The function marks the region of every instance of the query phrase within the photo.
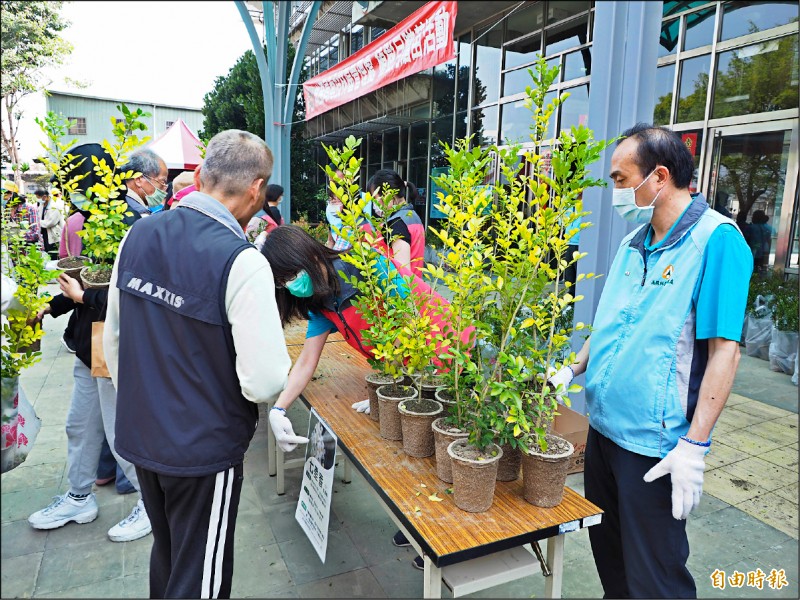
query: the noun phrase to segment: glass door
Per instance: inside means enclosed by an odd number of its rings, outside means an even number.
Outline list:
[[[795,120],[709,129],[710,160],[707,161],[706,196],[711,207],[736,221],[753,253],[755,270],[760,273],[775,268],[783,270],[791,267],[790,234],[797,229],[794,223],[797,219],[794,201],[797,183],[797,122]]]

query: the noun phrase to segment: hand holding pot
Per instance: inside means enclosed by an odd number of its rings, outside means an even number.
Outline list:
[[[708,449],[707,445],[689,441],[683,435],[679,440],[677,446],[670,451],[667,456],[648,471],[644,476],[644,481],[649,483],[667,474],[671,474],[672,488],[672,514],[675,519],[686,519],[691,511],[698,506],[702,492],[705,465],[704,458]]]
[[[269,421],[278,445],[282,451],[289,452],[295,449],[298,444],[304,444],[309,442],[308,438],[296,435],[293,430],[291,422],[285,414],[285,409],[277,407],[273,407],[269,414]]]

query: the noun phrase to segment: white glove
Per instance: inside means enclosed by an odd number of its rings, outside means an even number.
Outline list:
[[[357,412],[361,413],[370,414],[370,408],[369,399],[361,401],[352,404],[352,408],[356,410]]]
[[[564,404],[567,397],[567,391],[574,377],[574,373],[572,369],[569,365],[566,365],[557,371],[553,366],[549,367],[547,373],[547,381],[557,392],[556,396],[559,403]]]
[[[675,519],[686,519],[691,511],[698,506],[702,492],[705,464],[704,459],[708,448],[693,444],[680,437],[676,447],[671,450],[667,455],[644,475],[644,481],[649,483],[667,474],[671,474],[672,486],[672,514]]]
[[[273,431],[278,445],[283,452],[290,452],[296,448],[298,444],[304,444],[309,442],[308,438],[295,435],[291,422],[285,414],[284,410],[274,407],[270,410],[269,417],[270,425]]]

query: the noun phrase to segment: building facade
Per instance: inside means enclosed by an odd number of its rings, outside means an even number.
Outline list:
[[[154,139],[160,135],[179,118],[183,120],[195,134],[203,129],[204,119],[201,109],[195,108],[82,95],[78,93],[49,91],[46,102],[46,110],[62,115],[75,124],[68,130],[69,139],[76,139],[78,144],[89,143],[98,143],[105,139],[113,139],[111,118],[123,118],[117,107],[122,102],[132,111],[140,108],[151,115],[140,120],[147,126],[146,135]]]
[[[570,92],[570,99],[553,115],[551,134],[578,124],[588,124],[599,138],[612,138],[637,121],[655,122],[679,132],[694,155],[696,168],[693,189],[703,193],[714,208],[732,216],[745,231],[756,209],[766,212],[773,232],[769,266],[796,275],[798,263],[798,3],[793,1],[606,2],[541,0],[526,2],[458,2],[454,59],[381,88],[310,119],[306,128],[307,135],[318,142],[318,164],[328,162],[321,144],[337,145],[350,134],[362,138],[363,183],[379,168],[393,168],[421,190],[421,200],[415,207],[425,224],[438,217],[430,199],[431,175],[447,164],[439,144],[472,135],[476,145],[530,143],[527,135],[531,114],[522,104],[525,86],[532,84],[527,70],[541,54],[561,71],[548,95]],[[311,77],[323,72],[378,39],[425,2],[325,1],[315,23],[305,56]],[[595,226],[581,235],[581,249],[590,253],[579,271],[606,272],[614,250],[629,228],[612,219],[609,190],[591,190],[584,199]],[[298,37],[309,2],[293,2],[294,37]],[[587,293],[586,310],[593,314],[602,284]],[[607,158],[596,166],[595,177],[607,177]],[[325,183],[321,169],[318,183]]]

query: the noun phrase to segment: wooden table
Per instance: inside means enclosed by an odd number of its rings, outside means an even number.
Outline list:
[[[553,573],[546,580],[546,597],[560,597],[563,568],[563,534],[601,522],[602,510],[569,488],[565,488],[564,500],[555,508],[539,508],[523,500],[522,479],[511,482],[497,482],[492,508],[482,513],[468,513],[456,507],[448,490],[452,485],[437,479],[434,457],[414,458],[403,453],[401,441],[389,441],[380,436],[379,423],[351,408],[352,402],[368,398],[364,376],[371,370],[365,359],[334,333],[326,345],[314,378],[300,397],[307,406],[315,408],[337,435],[340,448],[369,484],[391,517],[424,559],[425,598],[441,598],[442,568],[472,560],[470,567],[480,567],[480,558],[503,552],[512,563],[519,560],[518,551],[526,544],[547,538],[547,563]],[[304,331],[287,331],[288,350],[294,362],[301,351]],[[489,573],[492,586],[519,577],[503,578],[503,572],[493,579]],[[463,594],[490,586],[462,588]],[[437,502],[427,499],[435,492],[443,501]],[[505,570],[514,570],[510,564]]]

